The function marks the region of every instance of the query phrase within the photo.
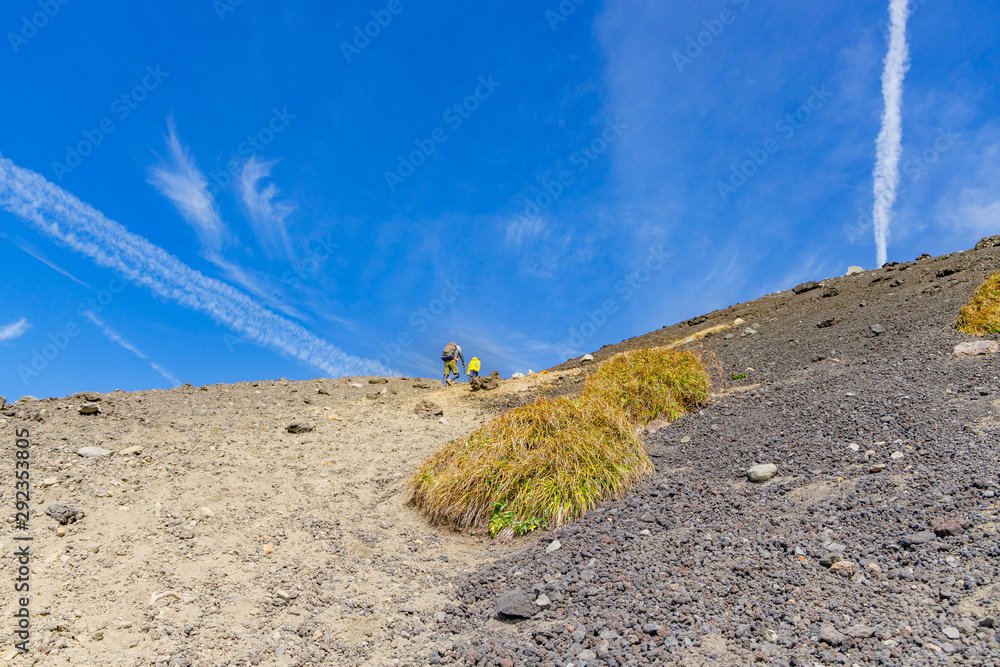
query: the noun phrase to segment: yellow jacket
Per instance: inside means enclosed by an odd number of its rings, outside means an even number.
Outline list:
[[[480,371],[480,361],[477,357],[473,357],[470,361],[468,365],[468,371]]]

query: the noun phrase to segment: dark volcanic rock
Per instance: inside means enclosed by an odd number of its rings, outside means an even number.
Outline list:
[[[516,589],[503,594],[499,599],[496,607],[497,613],[500,618],[508,618],[523,619],[530,618],[540,611],[539,606],[535,604],[535,599],[529,595],[522,589]]]
[[[905,535],[900,539],[900,543],[904,546],[909,548],[934,541],[936,538],[935,532],[928,530]]]
[[[811,291],[822,287],[821,283],[815,282],[807,282],[796,286],[791,289],[796,295]]]
[[[470,379],[471,391],[488,390],[492,390],[497,389],[500,385],[500,376],[498,371],[493,371],[489,376],[481,377],[474,377]]]
[[[85,512],[72,505],[59,503],[53,503],[46,508],[45,513],[62,525],[73,523],[80,520],[85,517]]]
[[[424,399],[415,408],[414,412],[422,418],[429,419],[437,418],[444,415],[443,409],[437,404],[430,400]]]
[[[296,434],[307,433],[312,431],[315,429],[312,425],[301,423],[295,422],[287,426],[286,429],[287,433]]]

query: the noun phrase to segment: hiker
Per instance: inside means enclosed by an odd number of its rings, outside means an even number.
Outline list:
[[[456,381],[461,378],[458,369],[458,359],[462,362],[463,372],[465,369],[465,363],[461,349],[456,343],[450,342],[444,349],[441,357],[444,364],[444,370],[443,385],[446,386],[450,383],[450,373],[454,372]]]
[[[469,378],[479,377],[479,373],[481,365],[478,357],[473,357],[470,361],[468,365],[467,374]]]

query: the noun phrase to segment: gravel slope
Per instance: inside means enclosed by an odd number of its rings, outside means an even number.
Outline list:
[[[985,276],[1000,268],[1000,248],[944,256],[828,281],[812,290],[778,293],[595,351],[597,362],[627,348],[682,343],[706,356],[718,390],[709,406],[647,437],[658,474],[628,497],[609,503],[575,524],[503,544],[430,527],[407,503],[404,482],[417,463],[446,440],[464,436],[494,413],[537,395],[574,393],[592,366],[576,360],[484,395],[426,380],[358,378],[296,382],[274,381],[17,402],[0,419],[5,469],[13,470],[14,430],[32,431],[33,656],[10,664],[126,666],[361,665],[751,665],[1000,664],[996,617],[1000,616],[1000,552],[998,536],[1000,370],[996,356],[956,359],[953,346],[970,338],[952,329],[958,309]],[[0,599],[0,661],[9,656],[13,602],[6,589]],[[502,595],[522,590],[531,618],[497,617]],[[87,515],[62,529],[44,511],[53,503],[72,503]],[[13,562],[13,515],[0,526],[0,561]],[[748,482],[746,469],[766,462],[777,466],[777,476],[762,485]],[[442,406],[446,423],[414,415],[414,406],[427,398]],[[106,458],[83,458],[77,452],[86,445],[115,452]],[[0,487],[0,503],[12,508],[12,486]],[[314,427],[308,432],[288,433],[293,421]],[[100,414],[80,415],[84,404],[98,405]]]

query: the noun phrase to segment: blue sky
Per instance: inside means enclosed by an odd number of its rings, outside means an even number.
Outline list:
[[[887,3],[783,3],[743,0],[684,3],[571,0],[456,9],[451,3],[404,0],[336,3],[188,0],[162,7],[110,1],[97,8],[77,0],[15,0],[0,9],[0,83],[6,92],[0,114],[0,390],[10,398],[286,377],[296,378],[387,373],[438,377],[440,349],[452,339],[504,375],[543,367],[698,314],[876,261],[871,221],[872,175],[882,110],[881,67],[886,51]],[[900,194],[888,249],[891,261],[956,251],[1000,230],[1000,9],[997,2],[914,0],[907,33],[912,61],[904,85]]]

